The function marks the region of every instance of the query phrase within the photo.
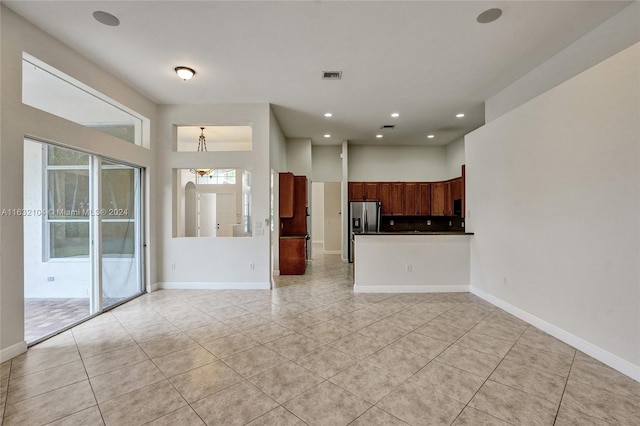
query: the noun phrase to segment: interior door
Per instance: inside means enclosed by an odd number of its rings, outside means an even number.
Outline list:
[[[217,232],[216,228],[217,224],[217,210],[216,206],[217,202],[217,193],[199,193],[198,220],[198,236],[203,237],[213,237],[217,236]]]
[[[229,237],[233,236],[233,225],[238,224],[236,202],[236,193],[217,193],[216,213],[217,225],[216,236],[221,237]]]

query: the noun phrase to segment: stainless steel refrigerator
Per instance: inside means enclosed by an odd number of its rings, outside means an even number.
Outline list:
[[[380,218],[381,203],[376,201],[364,201],[360,202],[349,202],[349,242],[348,246],[349,254],[349,262],[354,262],[354,233],[360,233],[379,232]]]

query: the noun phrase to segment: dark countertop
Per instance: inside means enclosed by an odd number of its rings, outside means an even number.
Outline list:
[[[424,236],[443,235],[447,236],[470,235],[475,235],[471,232],[443,232],[417,231],[399,231],[397,232],[378,232],[358,233],[354,232],[354,235],[359,236],[379,236],[402,235],[411,235]]]

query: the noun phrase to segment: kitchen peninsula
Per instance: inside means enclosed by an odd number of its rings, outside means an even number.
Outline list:
[[[385,293],[436,292],[469,292],[470,276],[470,240],[472,233],[458,232],[412,232],[394,232],[354,233],[354,239],[355,259],[354,257],[355,292]]]

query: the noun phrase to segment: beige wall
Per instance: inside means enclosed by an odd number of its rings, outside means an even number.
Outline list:
[[[636,44],[502,116],[466,136],[467,206],[467,230],[474,232],[471,249],[471,288],[496,304],[515,312],[587,353],[639,380],[640,376],[640,210],[640,44]]]
[[[341,252],[342,239],[341,224],[342,217],[341,198],[341,186],[340,182],[326,182],[324,185],[324,249],[325,253],[340,254]]]

